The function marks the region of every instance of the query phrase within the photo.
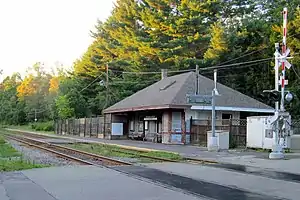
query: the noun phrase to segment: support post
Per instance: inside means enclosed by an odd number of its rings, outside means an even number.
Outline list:
[[[218,151],[218,143],[216,135],[216,129],[215,131],[216,122],[215,105],[215,97],[218,92],[217,91],[217,70],[214,70],[214,89],[212,91],[212,115],[211,132],[212,130],[211,137],[209,139],[208,146],[208,150],[211,151]]]
[[[103,109],[105,109],[108,105],[108,91],[109,87],[108,89],[109,83],[109,73],[108,75],[109,69],[108,71],[109,66],[107,63],[106,68],[106,84],[105,82],[106,90],[106,96],[105,105]]]
[[[284,8],[283,13],[283,36],[282,51],[282,55],[285,55],[287,47],[286,43],[287,29],[287,8]],[[280,110],[283,112],[285,111],[284,104],[285,85],[285,62],[282,62],[282,68],[281,91],[281,106]]]
[[[279,119],[277,119],[275,123],[276,128],[275,133],[275,139],[272,151],[269,155],[270,160],[271,159],[282,159],[284,158],[283,149],[280,143],[279,132]],[[279,112],[284,112],[285,110],[284,105],[285,95],[284,97],[285,91],[285,63],[283,60],[282,64],[281,85],[281,96],[280,111],[279,108],[278,102],[276,102],[275,107],[275,115]],[[275,91],[279,91],[278,87],[279,83],[278,77],[279,75],[279,64],[280,60],[279,45],[277,42],[275,45],[276,50],[275,53]],[[285,56],[287,47],[286,45],[287,25],[287,8],[284,8],[283,13],[283,34],[282,51],[282,55]]]
[[[198,95],[199,93],[200,88],[199,87],[199,67],[200,66],[196,65],[196,78],[195,87],[196,85],[195,90],[195,94]]]

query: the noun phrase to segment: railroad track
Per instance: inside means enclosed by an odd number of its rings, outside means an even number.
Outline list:
[[[59,145],[53,144],[51,144],[47,142],[35,139],[22,136],[21,137],[17,136],[7,135],[6,133],[5,137],[9,139],[14,140],[27,145],[55,154],[60,157],[77,162],[82,164],[98,166],[104,166],[109,167],[107,166],[128,165],[133,165],[130,163],[114,159],[107,157],[94,154],[82,151],[67,147]]]
[[[43,135],[39,135],[30,133],[22,132],[18,132],[18,134],[28,137],[33,139],[34,140],[36,138],[42,139],[46,139],[53,138],[53,137]],[[171,159],[158,157],[150,156],[146,155],[138,154],[139,157],[150,159],[158,161],[167,162],[178,162],[177,160],[173,160]],[[120,153],[122,153],[130,155],[136,155],[136,153],[131,151],[127,149],[122,149],[121,147],[121,150],[113,149],[112,151]],[[137,152],[141,153],[145,153],[145,151],[141,151],[135,150]],[[69,148],[67,147],[62,146],[58,145],[55,145],[55,146],[59,146],[65,148]],[[60,137],[56,137],[54,138],[58,138]],[[54,146],[54,144],[52,145]]]
[[[187,157],[183,157],[183,161],[194,164],[215,164],[218,162],[212,161],[199,159],[195,158]],[[18,134],[28,137],[32,138],[33,141],[35,138],[44,139],[54,138],[58,138],[60,137],[41,135],[34,134],[32,133],[22,132],[18,132]],[[165,162],[181,162],[177,160],[175,160],[164,158],[151,156],[140,154],[138,154],[139,157],[155,160]],[[129,149],[121,148],[120,150],[114,149],[112,150],[115,152],[127,154],[132,155],[137,155],[137,154]],[[58,146],[61,148],[70,149],[70,148],[58,145],[50,144],[53,146]],[[148,151],[137,150],[133,150],[140,153],[145,153]],[[82,153],[86,153],[88,152],[79,151],[81,150],[71,149],[77,151],[78,151]],[[98,156],[100,155],[93,154],[92,155]],[[88,154],[92,154],[90,153],[88,153]]]

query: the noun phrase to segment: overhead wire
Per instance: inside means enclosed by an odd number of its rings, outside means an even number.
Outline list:
[[[211,69],[220,69],[230,67],[242,65],[248,64],[252,64],[260,63],[271,60],[274,58],[272,57],[268,58],[266,58],[262,59],[249,61],[237,63],[230,64],[224,65],[217,65],[209,67],[201,68],[198,70],[203,71]],[[138,75],[147,74],[160,74],[161,72],[154,71],[146,72],[126,72],[118,71],[116,72],[121,72],[125,74],[134,74]],[[169,71],[167,72],[170,73],[175,73],[195,71],[195,69],[189,69],[187,70]],[[114,71],[113,69],[112,71]]]
[[[243,54],[240,56],[236,58],[234,58],[230,60],[220,63],[218,64],[220,65],[225,64],[231,62],[235,60],[237,60],[244,57],[248,56],[261,51],[266,49],[268,47],[264,47],[264,48],[251,52],[247,53],[245,51],[245,54]]]
[[[262,64],[267,63],[267,60],[262,62],[257,63],[253,63],[251,64],[245,65],[234,67],[234,69],[238,69],[247,68],[253,66],[257,66],[258,64]],[[207,71],[203,70],[205,71],[200,73],[202,74],[206,74],[213,73],[212,71]],[[228,70],[233,68],[219,68],[222,70]]]
[[[292,68],[297,77],[300,79],[300,77],[298,73],[296,71],[293,65],[292,64]]]
[[[152,71],[146,72],[148,71],[138,72],[132,72],[124,71],[114,70],[110,70],[114,72],[119,72],[125,74],[135,74],[140,75],[155,74],[159,74],[162,72],[156,71]],[[186,72],[195,71],[195,69],[188,69],[186,70],[182,70],[172,71],[168,71],[168,73],[175,73]]]
[[[95,83],[96,80],[99,80],[97,79],[101,77],[99,76],[97,77],[89,84],[85,87],[79,91],[79,93],[83,92],[85,90],[89,87],[94,83]]]
[[[235,63],[227,65],[221,65],[233,61],[253,54],[261,51],[265,49],[266,47],[263,48],[249,53],[248,53],[243,54],[240,56],[236,58],[226,61],[215,66],[204,68],[200,68],[200,70],[204,70],[213,69],[224,67],[240,65],[249,63],[261,61],[262,60],[256,60],[247,62]],[[123,74],[134,74],[139,75],[156,74],[160,74],[161,72],[154,71],[146,72],[129,72],[125,71],[115,70],[110,69],[109,71],[122,73]],[[170,71],[167,72],[169,73],[179,73],[195,71],[195,69],[189,69],[185,70],[180,70],[174,71],[176,70]],[[98,76],[89,84],[86,87],[79,91],[80,93],[85,90],[93,84],[100,76]],[[267,60],[270,60],[272,58],[267,58]],[[112,78],[110,77],[109,77],[110,79]]]
[[[199,70],[203,71],[213,69],[221,69],[229,67],[237,66],[246,64],[250,64],[254,63],[252,64],[260,63],[271,60],[274,58],[272,57],[270,58],[268,58],[256,60],[243,62],[239,63],[235,63],[226,65],[218,65],[210,67],[203,68],[199,69]]]
[[[249,61],[224,65],[222,64],[228,63],[253,54],[261,51],[265,49],[265,48],[264,48],[253,52],[247,53],[238,57],[224,62],[218,65],[210,67],[202,68],[199,69],[202,71],[203,71],[211,69],[232,69],[227,67],[244,68],[249,67],[255,65],[259,63],[263,63],[272,59],[274,58],[268,58],[256,60]],[[111,70],[110,68],[110,71],[115,72],[119,72],[125,74],[135,74],[139,75],[156,74],[160,74],[161,72],[154,71],[146,72],[130,72],[115,70]],[[99,75],[90,83],[85,87],[79,91],[80,93],[87,89],[101,77],[101,75]],[[195,71],[195,69],[188,69],[186,70],[176,70],[168,71],[168,73],[179,73]],[[45,112],[46,111],[51,109],[49,108],[48,108],[41,111],[37,111],[30,113],[28,113],[28,115],[33,114],[37,114]],[[298,77],[300,78],[300,76],[295,72]],[[245,64],[249,64],[250,65],[245,65]],[[245,66],[240,66],[240,65],[244,65]],[[240,67],[235,67],[235,66],[239,66]],[[113,95],[116,97],[114,93]],[[295,71],[294,67],[293,70]],[[119,82],[122,83],[122,81]],[[134,81],[131,82],[134,83]],[[127,82],[129,81],[124,81]]]

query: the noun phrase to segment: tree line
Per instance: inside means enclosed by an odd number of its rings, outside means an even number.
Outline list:
[[[299,51],[300,47],[300,12],[298,0],[283,1],[278,0],[132,0],[117,0],[110,17],[105,21],[98,21],[96,25],[96,31],[90,33],[94,40],[82,57],[75,61],[70,72],[58,67],[52,74],[44,71],[40,63],[36,63],[23,79],[18,72],[6,78],[1,82],[0,95],[1,106],[0,111],[0,121],[10,124],[21,124],[30,122],[37,118],[44,121],[61,118],[80,117],[101,115],[102,110],[141,89],[159,80],[160,75],[154,73],[142,74],[138,72],[158,72],[162,69],[173,71],[195,69],[196,64],[202,69],[213,66],[229,65],[220,69],[218,73],[220,82],[241,92],[273,106],[268,100],[259,97],[263,90],[274,89],[274,58],[274,43],[282,41],[282,11],[284,7],[288,7],[288,35],[287,44],[294,58],[290,61],[294,67],[287,71],[288,87],[296,96],[300,96],[300,73],[299,69],[300,63]],[[298,118],[300,105],[297,99],[287,106],[294,118]],[[212,78],[213,70],[202,70],[201,74]],[[253,60],[257,61],[250,64],[246,63]],[[242,64],[229,66],[234,63]]]

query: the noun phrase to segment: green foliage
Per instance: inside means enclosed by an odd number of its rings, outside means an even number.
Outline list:
[[[53,121],[50,121],[46,122],[37,122],[33,123],[30,125],[31,129],[38,131],[46,131],[44,132],[50,131],[54,131],[54,123]]]
[[[20,153],[18,152],[7,143],[5,141],[1,136],[0,138],[0,159],[2,158],[13,157],[20,156]]]
[[[14,171],[30,169],[35,168],[41,168],[49,166],[47,165],[37,164],[31,161],[19,159],[15,160],[0,160],[0,172]]]
[[[70,104],[69,99],[65,96],[59,96],[56,100],[56,105],[58,112],[58,116],[63,119],[66,119],[71,117],[74,116],[74,109],[72,108],[70,108]]]
[[[0,145],[2,145],[6,143],[3,137],[0,136]]]
[[[101,155],[109,157],[121,157],[136,158],[143,162],[155,162],[155,160],[146,158],[141,156],[149,156],[159,158],[163,158],[173,160],[182,160],[182,158],[179,154],[170,152],[158,151],[154,151],[144,152],[132,150],[124,149],[115,145],[94,144],[70,144],[69,147]]]
[[[7,171],[14,171],[27,169],[36,168],[46,167],[46,165],[36,164],[34,162],[27,160],[23,159],[22,155],[12,147],[12,146],[5,142],[4,138],[0,136],[0,172]]]
[[[24,124],[33,122],[36,114],[39,121],[43,121],[76,117],[88,117],[101,114],[104,109],[113,104],[159,80],[159,74],[150,74],[146,75],[128,74],[121,72],[160,71],[163,67],[170,70],[195,69],[196,64],[203,68],[216,65],[229,64],[274,57],[274,42],[282,41],[282,10],[286,5],[289,11],[288,36],[288,45],[291,50],[293,68],[288,71],[289,89],[299,97],[300,93],[299,85],[300,77],[300,56],[296,54],[300,49],[300,12],[297,8],[299,1],[295,0],[286,1],[274,0],[232,0],[228,1],[210,0],[201,1],[197,0],[138,0],[117,0],[110,17],[105,21],[96,23],[96,31],[91,33],[94,40],[85,53],[74,62],[73,71],[67,74],[60,68],[58,74],[50,74],[45,72],[41,63],[36,63],[22,80],[18,73],[3,80],[0,90],[0,121],[4,124]],[[220,82],[256,99],[262,91],[274,88],[274,81],[273,60],[245,66],[236,66],[234,70],[228,69],[219,70],[218,74]],[[287,107],[294,117],[300,117],[299,98]],[[212,79],[212,71],[207,71],[204,75]],[[109,81],[106,86],[106,70],[107,64]],[[100,85],[99,81],[104,81],[104,85]]]

